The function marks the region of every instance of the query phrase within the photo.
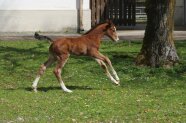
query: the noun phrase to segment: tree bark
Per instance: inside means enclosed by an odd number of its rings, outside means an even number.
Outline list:
[[[136,64],[138,65],[142,65],[155,67],[164,66],[171,66],[178,62],[179,60],[174,43],[173,37],[174,23],[175,0],[146,0],[146,6],[147,20],[147,24],[143,41],[143,44],[141,50],[136,59]]]

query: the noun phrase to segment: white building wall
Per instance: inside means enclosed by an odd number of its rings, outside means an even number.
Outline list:
[[[77,31],[78,23],[77,9],[79,8],[79,0],[0,0],[0,32],[23,32],[28,31],[35,32],[33,31],[52,32],[72,32]],[[83,0],[83,11],[84,9],[83,23],[85,30],[87,30],[91,28],[91,12],[89,8],[89,0]]]
[[[0,10],[76,10],[78,7],[79,0],[0,0]],[[88,10],[89,8],[89,0],[83,0],[83,8],[84,10]]]

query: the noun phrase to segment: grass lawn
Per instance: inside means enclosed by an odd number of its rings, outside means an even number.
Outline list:
[[[134,65],[134,60],[142,45],[140,42],[132,42],[130,47],[127,42],[114,43],[110,42],[103,42],[100,51],[109,57],[121,80],[121,86],[119,87],[114,85],[106,76],[95,60],[85,57],[71,56],[64,68],[62,74],[63,79],[67,87],[73,91],[73,93],[66,93],[61,90],[58,82],[53,74],[54,64],[49,68],[41,79],[38,85],[39,89],[38,93],[31,92],[31,86],[39,66],[46,60],[47,60],[49,44],[47,42],[31,41],[0,41],[0,122],[37,122],[41,123],[50,122],[103,122],[112,122],[149,123],[178,122],[182,123],[186,122],[186,41],[180,41],[176,43],[177,50],[181,60],[180,64],[171,69],[140,67]]]

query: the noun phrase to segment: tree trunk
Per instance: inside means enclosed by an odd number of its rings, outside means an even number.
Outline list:
[[[139,65],[145,65],[155,67],[164,66],[171,66],[178,62],[179,58],[177,54],[173,39],[174,22],[174,18],[175,0],[146,0],[146,6],[147,20],[147,24],[145,32],[145,36],[143,40],[143,44],[141,50],[136,59],[136,64]]]

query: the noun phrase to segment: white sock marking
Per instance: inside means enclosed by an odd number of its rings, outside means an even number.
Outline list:
[[[71,93],[72,91],[66,88],[66,87],[63,81],[61,81],[60,84],[62,89],[66,92]]]
[[[35,80],[33,82],[32,86],[35,90],[37,87],[37,85],[40,78],[40,76],[37,76]]]

